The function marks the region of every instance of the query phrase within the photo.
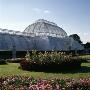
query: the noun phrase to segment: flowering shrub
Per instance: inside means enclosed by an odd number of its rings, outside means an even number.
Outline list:
[[[35,79],[32,77],[18,76],[10,76],[6,77],[0,77],[0,90],[90,90],[90,78],[87,78],[73,79],[68,78],[64,79],[51,79],[53,80],[46,79],[42,79],[38,78],[40,79]]]
[[[45,50],[45,53],[40,53],[42,52],[37,53],[36,51],[32,51],[32,54],[31,54],[28,52],[27,51],[26,58],[27,59],[22,60],[20,63],[22,69],[27,70],[53,70],[51,69],[56,70],[60,69],[58,70],[62,69],[60,70],[64,69],[68,69],[79,68],[81,64],[83,61],[83,59],[77,56],[78,57],[73,57],[72,54],[68,54],[68,55],[64,52],[46,52]]]

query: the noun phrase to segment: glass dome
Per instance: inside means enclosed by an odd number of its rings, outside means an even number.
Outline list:
[[[67,35],[67,34],[63,29],[58,26],[56,26],[58,25],[54,23],[43,19],[40,19],[38,20],[34,23],[28,26],[24,31],[25,32],[29,34],[30,35],[34,34],[36,36],[43,36],[43,35],[47,36],[58,37],[66,37]]]

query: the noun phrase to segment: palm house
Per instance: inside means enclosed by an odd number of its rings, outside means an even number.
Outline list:
[[[43,19],[40,19],[36,21],[32,24],[27,27],[26,28],[23,32],[10,30],[5,29],[1,29],[0,27],[0,51],[12,51],[14,49],[17,51],[28,51],[26,50],[30,51],[32,50],[45,51],[49,51],[53,50],[58,51],[62,51],[77,50],[81,50],[83,49],[82,45],[81,45],[76,41],[72,38],[68,36],[66,32],[56,24]]]

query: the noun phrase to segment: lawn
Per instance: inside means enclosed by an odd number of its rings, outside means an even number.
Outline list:
[[[58,78],[78,78],[82,77],[80,78],[85,77],[90,77],[90,63],[82,63],[82,66],[81,64],[82,68],[78,70],[74,70],[69,72],[64,71],[66,72],[54,72],[56,73],[52,72],[48,73],[49,72],[40,72],[28,71],[24,71],[18,68],[20,66],[19,63],[9,63],[6,65],[0,65],[0,76],[5,76],[14,75],[29,76],[33,76],[35,78],[45,78],[49,79]]]
[[[90,61],[90,55],[81,55],[83,56],[78,56],[80,57],[86,59]]]

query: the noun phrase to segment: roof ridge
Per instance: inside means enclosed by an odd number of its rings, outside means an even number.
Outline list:
[[[35,23],[40,22],[44,22],[50,24],[57,26],[57,24],[53,22],[48,21],[48,20],[43,19],[39,19],[35,21]]]

